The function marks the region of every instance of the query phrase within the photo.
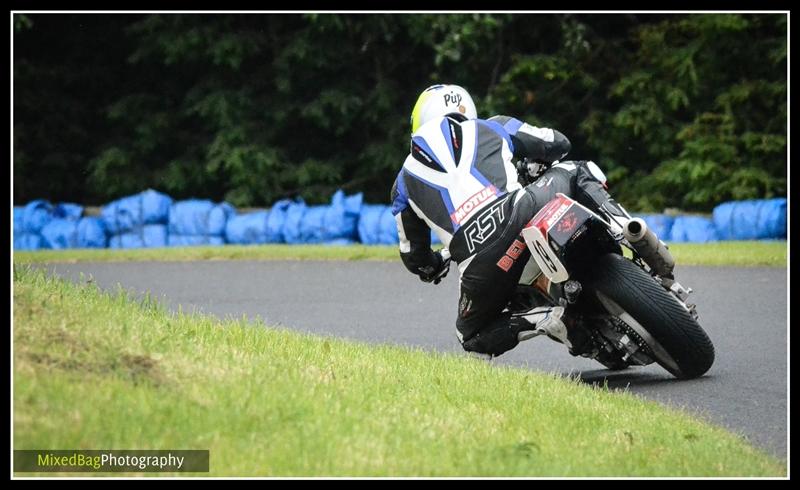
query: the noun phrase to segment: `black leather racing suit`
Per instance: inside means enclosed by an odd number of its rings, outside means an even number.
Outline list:
[[[582,162],[564,162],[555,164],[534,184],[523,189],[512,161],[523,158],[550,163],[564,157],[570,150],[570,143],[564,135],[552,129],[533,127],[516,119],[504,116],[496,116],[488,120],[461,120],[451,117],[444,117],[427,122],[412,136],[411,149],[392,187],[392,211],[397,222],[401,259],[408,270],[426,280],[441,269],[442,258],[430,249],[430,230],[434,231],[458,264],[460,279],[460,294],[456,327],[458,336],[465,350],[498,355],[516,346],[518,342],[516,334],[509,326],[510,314],[504,311],[515,290],[530,254],[520,232],[537,211],[558,192],[562,192],[593,208],[603,205],[614,207],[612,200]]]

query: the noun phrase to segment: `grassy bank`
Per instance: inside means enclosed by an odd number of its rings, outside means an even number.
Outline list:
[[[14,263],[45,262],[116,261],[160,261],[219,260],[400,260],[396,246],[364,246],[284,245],[272,244],[255,246],[238,246],[234,245],[220,246],[143,249],[97,249],[22,251],[14,253]],[[777,266],[785,267],[787,263],[787,245],[786,241],[770,242],[746,241],[742,242],[720,242],[704,244],[673,244],[669,247],[679,265]]]
[[[401,347],[367,345],[305,335],[241,321],[220,321],[210,317],[170,314],[154,302],[99,292],[93,285],[76,285],[47,277],[43,272],[16,265],[14,272],[14,449],[209,449],[212,475],[479,476],[643,475],[652,476],[783,476],[786,466],[752,447],[740,438],[649,401],[545,374],[498,366],[465,356],[429,353]]]

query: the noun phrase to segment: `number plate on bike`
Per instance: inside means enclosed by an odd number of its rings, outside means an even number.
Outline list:
[[[580,232],[584,223],[590,219],[590,214],[581,206],[560,192],[556,197],[543,207],[526,226],[522,233],[533,256],[540,268],[552,282],[559,283],[565,281],[569,278],[568,272],[561,259],[562,255],[562,248],[568,245],[576,234]]]

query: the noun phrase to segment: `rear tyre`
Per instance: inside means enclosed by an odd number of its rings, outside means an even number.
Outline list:
[[[638,323],[646,332],[654,345],[650,345],[659,364],[676,377],[683,379],[699,377],[708,371],[714,362],[715,355],[714,346],[706,333],[677,299],[656,282],[650,275],[628,259],[616,254],[609,254],[601,257],[593,269],[591,284],[595,291],[632,317],[635,322],[627,322],[635,331],[636,327],[629,323]]]

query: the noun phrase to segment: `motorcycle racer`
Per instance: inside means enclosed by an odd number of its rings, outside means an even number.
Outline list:
[[[498,115],[485,120],[479,118],[472,98],[465,89],[456,85],[436,84],[421,92],[412,113],[410,150],[391,190],[392,211],[397,223],[401,259],[408,270],[424,281],[438,283],[448,272],[451,258],[458,264],[460,283],[456,333],[465,351],[495,357],[515,347],[521,341],[543,333],[564,343],[573,355],[579,355],[587,339],[584,331],[575,320],[565,316],[561,306],[536,306],[521,313],[511,313],[507,308],[531,255],[520,232],[536,213],[558,193],[563,193],[592,209],[599,209],[624,221],[631,218],[606,192],[605,177],[598,167],[591,161],[562,161],[572,148],[569,139],[557,130],[532,126],[513,117]],[[430,235],[432,229],[449,252],[449,257],[431,250]],[[539,178],[523,188],[515,161],[524,162],[523,170]]]

